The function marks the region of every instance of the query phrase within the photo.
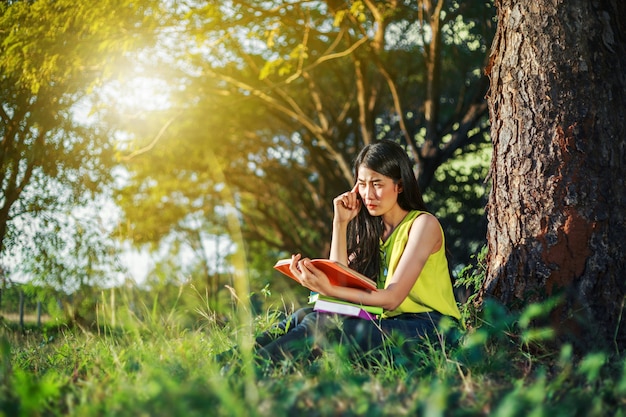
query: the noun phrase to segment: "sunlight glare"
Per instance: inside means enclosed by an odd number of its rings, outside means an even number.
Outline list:
[[[103,90],[106,96],[110,101],[111,105],[118,109],[118,113],[130,116],[137,112],[146,112],[164,110],[168,109],[171,105],[170,98],[170,87],[165,80],[157,76],[138,75],[127,79],[112,82],[106,86]]]

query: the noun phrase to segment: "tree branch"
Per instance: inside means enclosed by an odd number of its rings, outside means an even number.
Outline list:
[[[274,89],[292,108],[285,106],[269,95],[261,90],[227,75],[218,73],[205,67],[207,73],[228,83],[236,87],[246,90],[263,101],[267,104],[290,117],[295,119],[307,129],[319,140],[321,145],[330,153],[331,157],[336,160],[343,175],[351,181],[352,175],[351,169],[342,156],[332,145],[324,135],[323,129],[319,126],[306,115],[292,98],[279,88]]]
[[[164,134],[169,127],[182,112],[182,111],[173,116],[168,120],[166,122],[161,128],[157,134],[150,143],[146,146],[142,148],[138,149],[127,155],[121,158],[122,161],[128,161],[133,158],[139,155],[149,151],[154,148],[154,147]]]

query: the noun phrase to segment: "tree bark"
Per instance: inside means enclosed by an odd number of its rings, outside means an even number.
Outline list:
[[[19,321],[20,331],[24,331],[24,293],[22,289],[20,287],[19,294]]]
[[[584,349],[608,345],[622,349],[626,346],[626,317],[622,318],[626,289],[626,114],[626,32],[623,19],[626,14],[626,3],[622,0],[541,0],[526,1],[500,0],[496,2],[498,26],[487,71],[490,78],[489,109],[494,150],[490,177],[492,188],[488,204],[488,245],[487,274],[479,299],[490,295],[515,308],[557,295],[564,298],[550,319],[560,335]]]

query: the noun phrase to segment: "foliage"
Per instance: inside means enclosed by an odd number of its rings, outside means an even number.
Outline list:
[[[107,311],[99,333],[87,333],[66,328],[49,328],[44,332],[14,333],[4,326],[0,332],[0,410],[6,415],[209,415],[222,416],[242,415],[261,416],[299,415],[305,416],[342,415],[367,416],[416,415],[459,416],[490,415],[503,417],[527,415],[584,416],[622,415],[626,396],[626,358],[597,351],[583,357],[575,357],[569,344],[551,353],[537,348],[546,340],[530,329],[528,319],[549,313],[552,306],[535,306],[520,315],[511,314],[495,303],[488,303],[475,320],[479,325],[457,338],[442,338],[419,345],[399,345],[380,356],[381,361],[363,365],[351,362],[340,348],[311,365],[295,364],[254,376],[254,386],[247,385],[241,374],[249,364],[223,373],[216,354],[232,347],[234,334],[241,329],[234,322],[224,323],[211,314],[202,314],[202,325],[192,331],[180,325],[175,304],[167,314],[157,312],[143,316],[118,316],[116,325],[111,324],[111,311]],[[267,312],[257,317],[256,331],[264,330],[280,317]],[[441,336],[452,333],[442,328]]]
[[[485,278],[486,270],[486,260],[488,245],[484,245],[477,253],[471,255],[471,262],[460,271],[456,280],[455,286],[464,289],[468,294],[466,306],[471,305],[474,301],[480,289]]]
[[[97,263],[111,262],[106,257],[115,247],[104,243],[100,237],[108,232],[103,225],[80,220],[81,216],[101,203],[96,196],[106,191],[111,179],[113,149],[109,128],[97,123],[88,124],[85,98],[93,87],[116,74],[116,69],[126,64],[125,53],[133,47],[148,47],[150,37],[145,35],[157,20],[158,12],[153,1],[131,2],[123,0],[105,0],[92,5],[65,0],[53,1],[4,1],[0,7],[0,32],[4,34],[0,47],[0,146],[0,267],[17,272],[37,274],[41,279],[63,285],[69,281],[76,286],[96,278]]]
[[[302,252],[310,256],[323,256],[328,250],[331,199],[351,185],[350,163],[360,145],[381,138],[393,138],[403,143],[414,160],[422,185],[438,185],[431,204],[451,231],[456,262],[463,264],[468,252],[482,237],[482,230],[459,226],[459,207],[468,207],[466,221],[475,224],[482,204],[474,175],[446,163],[477,151],[486,141],[485,79],[481,71],[493,30],[493,9],[489,1],[374,4],[358,1],[349,6],[327,1],[306,2],[274,1],[255,4],[245,1],[195,3],[107,0],[90,7],[68,1],[3,2],[0,30],[7,35],[0,46],[0,93],[3,97],[0,211],[0,264],[9,273],[33,278],[69,292],[101,283],[112,271],[122,273],[112,235],[155,250],[170,249],[162,264],[192,252],[192,261],[180,263],[167,277],[175,286],[178,275],[189,275],[195,283],[204,279],[215,306],[229,270],[229,257],[246,247],[264,251],[249,257],[249,271],[263,286],[268,268],[256,262],[255,256],[269,259],[279,253]],[[226,216],[236,211],[245,239],[226,251],[213,253],[206,243],[215,237],[235,240]],[[468,182],[456,196],[448,195],[449,181]],[[112,185],[117,188],[113,200],[125,210],[119,229],[117,207],[110,203]]]
[[[473,256],[485,242],[487,230],[487,224],[484,210],[488,192],[488,186],[485,182],[488,169],[488,162],[491,158],[491,145],[487,144],[478,145],[472,153],[463,154],[441,165],[435,173],[435,180],[425,193],[424,198],[429,208],[439,219],[445,232],[449,262],[454,267],[453,274],[458,275],[459,270],[470,264]]]
[[[31,283],[25,284],[18,284],[9,282],[1,288],[0,317],[6,314],[15,316],[19,313],[20,305],[20,298],[22,298],[24,314],[30,316],[36,314],[38,302],[39,303],[42,315],[55,319],[63,319],[60,303],[67,295],[63,292],[58,290],[50,286],[44,286]]]
[[[476,193],[474,172],[484,173],[480,168],[456,178],[444,163],[478,151],[486,141],[487,119],[484,98],[486,83],[481,71],[494,28],[492,3],[478,0],[470,2],[353,2],[349,5],[332,1],[299,2],[270,1],[257,4],[246,1],[210,2],[203,8],[187,4],[173,10],[156,49],[137,58],[141,65],[170,85],[168,105],[153,111],[132,112],[132,117],[123,117],[126,110],[115,108],[109,119],[127,135],[119,150],[120,160],[129,173],[119,190],[117,201],[124,210],[126,223],[122,232],[138,245],[157,244],[173,234],[182,241],[191,224],[200,225],[205,233],[230,234],[222,219],[223,211],[238,210],[246,245],[264,245],[270,255],[279,252],[301,252],[313,257],[325,256],[328,250],[332,198],[349,188],[352,180],[351,161],[362,144],[386,137],[402,142],[413,159],[423,187],[440,185],[431,201],[438,211],[452,202],[456,210],[447,210],[459,254],[455,261],[465,263],[469,250],[484,238],[484,229],[459,226],[459,207],[472,207],[466,221],[473,224],[484,198]],[[454,181],[469,192],[452,193],[446,185]],[[224,204],[224,194],[234,195],[235,207]],[[445,169],[444,178],[434,178],[438,168]]]

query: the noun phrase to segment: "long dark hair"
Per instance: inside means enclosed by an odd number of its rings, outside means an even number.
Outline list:
[[[359,167],[363,166],[392,179],[396,184],[401,183],[403,191],[398,195],[398,205],[405,210],[427,210],[417,183],[413,170],[412,164],[405,150],[397,143],[386,139],[366,146],[360,151],[354,162],[353,169],[356,180]],[[357,216],[349,223],[347,237],[349,266],[374,280],[378,279],[381,264],[379,244],[383,231],[382,217],[372,217],[365,208],[361,208]]]

